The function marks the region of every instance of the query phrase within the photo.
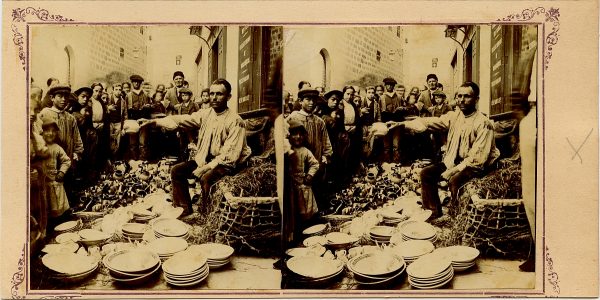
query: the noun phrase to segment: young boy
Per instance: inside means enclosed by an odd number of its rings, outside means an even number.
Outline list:
[[[177,114],[182,115],[190,115],[200,109],[192,100],[193,93],[190,89],[183,87],[180,91],[181,103],[174,106],[177,108]],[[197,132],[194,130],[181,129],[178,133],[179,134],[180,148],[180,157],[183,161],[188,159],[190,153],[190,149],[188,149],[188,145],[192,144],[192,146],[197,138]]]
[[[452,111],[451,110],[450,106],[446,103],[446,96],[444,92],[438,89],[433,94],[434,101],[434,105],[432,106],[428,109],[433,117],[439,117],[444,114],[450,111]]]
[[[200,100],[196,99],[196,105],[201,109],[211,108],[210,107],[210,105],[209,100],[210,102],[209,93],[209,89],[207,88],[202,90]]]
[[[290,160],[289,171],[291,176],[292,202],[291,204],[295,213],[292,227],[296,231],[301,228],[295,225],[308,223],[318,211],[317,203],[311,188],[313,178],[319,169],[319,163],[312,153],[305,145],[307,132],[302,123],[291,119],[289,122],[289,138],[292,148],[293,153],[290,154]]]
[[[58,219],[70,208],[67,195],[63,185],[63,180],[66,173],[69,169],[71,165],[71,161],[63,149],[59,145],[55,143],[59,130],[57,123],[52,120],[47,120],[42,125],[42,136],[47,146],[49,157],[43,161],[42,168],[46,181],[46,187],[47,197],[49,204],[49,216],[55,225]]]

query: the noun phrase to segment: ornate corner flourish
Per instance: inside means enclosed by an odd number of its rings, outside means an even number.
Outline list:
[[[503,22],[521,22],[530,20],[537,16],[545,15],[545,23],[550,23],[552,26],[552,30],[545,38],[544,61],[544,67],[547,71],[549,67],[549,62],[552,57],[552,51],[554,46],[558,43],[560,24],[559,19],[560,15],[559,8],[552,8],[547,9],[541,7],[530,9],[525,9],[520,13],[508,15],[509,16],[496,20]]]
[[[559,278],[558,275],[554,269],[553,264],[553,260],[550,256],[550,254],[548,246],[546,246],[545,253],[545,259],[546,265],[548,269],[547,278],[548,282],[551,284],[553,289],[556,294],[560,294]]]
[[[48,10],[40,8],[36,9],[32,7],[28,7],[26,8],[17,8],[13,9],[12,14],[12,23],[11,27],[13,34],[13,42],[17,48],[19,60],[23,66],[23,70],[25,70],[26,60],[26,56],[24,46],[23,34],[20,33],[18,27],[15,23],[27,22],[26,18],[30,15],[35,16],[41,21],[50,22],[71,22],[75,20],[68,18],[61,15],[50,14]]]
[[[20,296],[19,293],[19,287],[23,282],[25,278],[25,252],[27,244],[25,243],[22,250],[21,255],[18,262],[17,268],[17,272],[14,273],[11,280],[11,293],[12,299],[24,299],[24,296]]]

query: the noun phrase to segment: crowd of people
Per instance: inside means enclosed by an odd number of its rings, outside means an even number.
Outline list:
[[[51,77],[47,82],[48,89],[46,93],[32,81],[30,91],[30,165],[32,228],[45,235],[46,229],[68,218],[74,207],[79,204],[78,192],[98,182],[99,175],[120,160],[157,160],[167,156],[176,157],[181,165],[176,165],[172,171],[174,205],[184,208],[184,217],[193,213],[191,200],[188,191],[188,178],[197,177],[202,187],[202,198],[206,199],[210,185],[225,175],[229,174],[250,155],[250,149],[246,143],[244,122],[237,114],[228,110],[227,103],[231,96],[231,85],[224,79],[215,80],[209,89],[202,90],[200,96],[195,98],[188,86],[181,71],[175,71],[169,88],[160,83],[153,91],[140,75],[130,75],[130,81],[108,85],[98,82],[74,90]]]
[[[456,199],[459,187],[473,177],[480,176],[491,167],[500,154],[495,145],[493,124],[487,116],[477,110],[477,103],[479,99],[479,86],[472,82],[466,82],[460,86],[454,96],[449,100],[435,74],[428,74],[425,89],[413,87],[406,96],[406,87],[392,78],[385,78],[381,85],[364,87],[346,86],[339,90],[324,91],[322,87],[312,88],[310,82],[300,81],[296,100],[290,92],[284,92],[284,115],[289,124],[288,135],[291,146],[289,173],[292,177],[292,203],[299,208],[296,217],[299,222],[310,222],[318,216],[317,212],[327,213],[331,195],[349,184],[351,180],[370,164],[389,162],[408,165],[418,159],[428,159],[433,163],[421,172],[423,207],[432,211],[431,220],[442,216],[442,204],[437,191],[439,181],[447,181],[453,199]]]

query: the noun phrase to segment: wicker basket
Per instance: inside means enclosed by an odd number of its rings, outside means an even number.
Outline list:
[[[472,195],[468,207],[467,222],[467,226],[464,238],[481,250],[488,250],[492,249],[503,255],[520,256],[526,255],[529,248],[531,238],[529,226],[522,199],[481,199],[476,195]]]
[[[281,232],[281,215],[277,197],[237,197],[228,192],[224,194],[225,201],[221,201],[219,205],[219,228],[216,237],[217,241],[224,242],[231,245],[240,244],[246,246],[255,251],[260,252],[267,249],[262,249],[265,242],[280,238]]]

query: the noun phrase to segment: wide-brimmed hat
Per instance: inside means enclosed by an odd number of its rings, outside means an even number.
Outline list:
[[[52,96],[58,93],[65,93],[69,94],[71,93],[71,89],[69,86],[65,85],[59,85],[61,84],[54,86],[49,89],[48,94],[50,96]]]
[[[324,94],[325,99],[328,99],[334,95],[336,95],[340,101],[343,97],[343,93],[339,90],[332,90]]]
[[[315,89],[310,88],[308,89],[304,89],[298,92],[298,99],[302,100],[300,99],[307,97],[316,99],[320,97],[319,94],[321,93]]]
[[[139,75],[135,74],[130,76],[130,81],[133,82],[142,82],[144,81],[143,77],[142,77]]]
[[[397,82],[394,78],[388,77],[383,79],[384,84],[390,84],[394,85],[398,83]]]
[[[78,96],[83,92],[87,92],[90,96],[93,94],[93,90],[89,87],[85,86],[78,89],[73,93]]]

